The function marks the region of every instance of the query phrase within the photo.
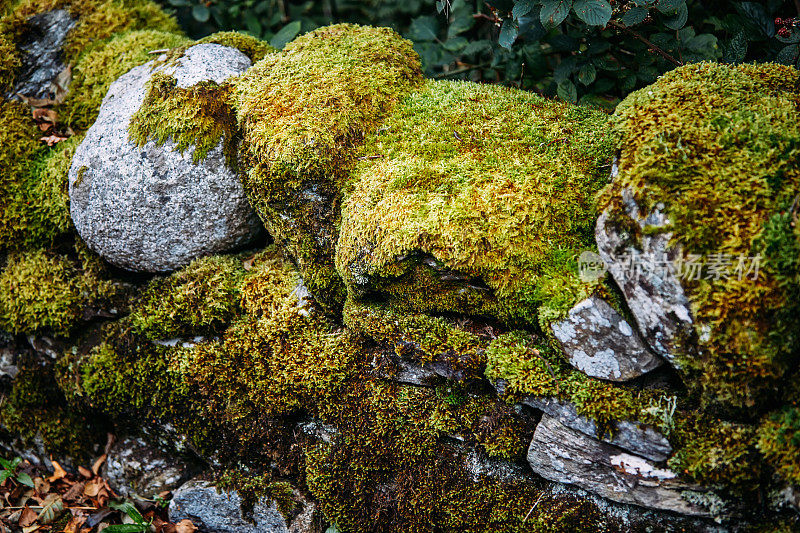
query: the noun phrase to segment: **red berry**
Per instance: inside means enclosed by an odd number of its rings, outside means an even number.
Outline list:
[[[785,27],[781,27],[777,32],[779,36],[784,37],[788,37],[790,34],[789,30]]]
[[[782,26],[783,24],[783,22],[781,18],[775,18],[774,23],[778,26]]]

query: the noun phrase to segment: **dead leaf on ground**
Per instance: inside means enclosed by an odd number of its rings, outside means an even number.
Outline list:
[[[93,472],[86,468],[82,466],[79,466],[78,469],[79,473],[84,477],[88,479],[90,479],[94,477],[94,476]]]
[[[18,520],[18,525],[22,527],[26,527],[31,525],[38,519],[38,514],[27,506],[25,506],[22,511]]]
[[[94,474],[95,475],[99,475],[99,473],[100,469],[105,462],[108,456],[104,453],[96,460],[91,469]]]
[[[199,529],[188,519],[184,519],[175,524],[176,533],[193,533]]]
[[[34,480],[34,487],[37,493],[41,495],[46,494],[50,491],[50,485],[47,481],[40,477],[36,477]]]
[[[48,478],[48,482],[52,483],[65,477],[67,473],[59,463],[51,460],[54,468],[54,474]]]
[[[64,509],[62,498],[56,494],[50,494],[42,504],[42,509],[37,517],[39,522],[44,525],[51,523],[63,513]]]
[[[105,489],[104,485],[103,480],[99,478],[96,478],[89,481],[85,484],[84,491],[85,495],[92,498],[97,497],[101,490]]]
[[[65,500],[77,500],[84,494],[85,483],[81,482],[77,482],[72,485],[61,497]]]
[[[40,138],[40,141],[44,142],[51,147],[60,142],[64,141],[69,137],[58,136],[60,135],[55,134],[48,136]]]

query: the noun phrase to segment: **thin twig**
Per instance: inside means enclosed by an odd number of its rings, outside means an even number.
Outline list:
[[[668,61],[677,66],[681,66],[684,64],[637,32],[613,20],[608,23],[611,26],[628,33],[649,47],[648,49],[656,53]]]
[[[446,77],[460,74],[465,73],[470,71],[487,67],[491,64],[489,63],[483,63],[481,64],[475,65],[452,71],[448,72],[444,72],[433,76],[434,79],[438,79]]]
[[[527,514],[522,523],[526,523],[528,518],[536,507],[537,507],[544,495],[544,491],[540,493],[539,497]]]

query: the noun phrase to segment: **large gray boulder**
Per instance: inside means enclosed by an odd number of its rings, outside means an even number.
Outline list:
[[[651,351],[641,338],[639,334],[621,315],[602,299],[595,295],[580,302],[570,310],[567,317],[550,325],[553,333],[560,343],[571,365],[590,376],[617,382],[636,378],[662,365],[663,361]]]
[[[162,65],[154,69],[152,63],[136,67],[113,83],[104,99],[97,119],[76,151],[69,174],[70,210],[76,229],[87,244],[112,264],[129,270],[154,272],[174,270],[199,256],[227,251],[247,244],[262,231],[260,221],[250,205],[235,172],[227,167],[221,144],[212,149],[206,158],[195,164],[192,159],[193,147],[180,154],[171,140],[160,146],[151,140],[140,148],[128,139],[128,126],[132,116],[140,107],[146,94],[146,83],[154,72],[161,71],[176,77],[178,87],[186,88],[208,79],[219,83],[246,70],[252,64],[246,55],[232,48],[214,44],[202,44],[191,47],[175,64]]]

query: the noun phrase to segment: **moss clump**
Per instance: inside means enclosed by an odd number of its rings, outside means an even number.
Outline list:
[[[353,148],[377,128],[381,120],[400,99],[423,81],[419,59],[408,42],[389,29],[364,27],[342,24],[319,29],[295,40],[279,53],[269,54],[243,75],[237,85],[238,116],[244,136],[242,180],[254,206],[275,239],[282,243],[297,263],[308,288],[327,308],[338,311],[344,301],[344,289],[333,265],[333,252],[340,199],[340,187],[355,156]]]
[[[754,427],[720,420],[707,415],[696,413],[681,413],[678,417],[670,441],[676,450],[667,463],[670,468],[701,484],[724,487],[740,496],[753,496],[758,489],[762,466],[756,447]]]
[[[21,67],[21,61],[17,54],[15,45],[7,36],[0,34],[0,94],[6,94],[13,86],[15,80],[16,72]]]
[[[673,244],[680,246],[684,260],[692,254],[703,258],[706,264],[720,264],[725,276],[702,275],[707,279],[683,279],[682,283],[689,298],[700,349],[677,354],[688,384],[703,392],[706,402],[741,409],[774,405],[777,389],[786,371],[798,362],[800,335],[800,227],[797,223],[800,188],[800,123],[797,106],[800,75],[795,69],[773,64],[738,66],[701,63],[682,67],[662,76],[655,84],[634,93],[619,105],[612,122],[620,147],[619,175],[605,195],[604,203],[618,213],[623,212],[618,191],[629,187],[645,214],[660,204],[669,216]],[[761,257],[759,272],[750,271],[736,270],[740,257]]]
[[[82,136],[74,136],[50,148],[44,149],[29,165],[27,170],[10,189],[5,215],[8,247],[28,248],[51,244],[57,240],[72,233],[73,227],[69,212],[69,199],[67,189],[67,176],[75,150],[82,140]]]
[[[515,331],[500,336],[486,348],[486,377],[493,381],[501,379],[506,382],[506,395],[509,400],[517,399],[521,396],[554,397],[574,403],[579,414],[595,421],[601,433],[613,430],[615,421],[634,420],[656,427],[668,434],[669,427],[663,427],[665,422],[647,406],[658,398],[659,390],[634,390],[589,377],[567,364],[559,352],[551,347],[548,343],[539,341],[526,332]]]
[[[29,108],[18,102],[0,99],[0,168],[4,169],[0,177],[0,249],[18,246],[21,236],[18,219],[18,211],[17,198],[26,193],[23,183],[27,175],[30,162],[44,149],[39,141],[40,133],[32,119]]]
[[[201,335],[219,333],[239,312],[240,284],[245,274],[241,258],[229,256],[213,256],[198,259],[166,278],[156,278],[148,284],[131,314],[131,323],[138,332],[150,339],[168,339],[174,337]]]
[[[10,432],[21,436],[27,444],[35,445],[36,440],[40,439],[49,453],[61,455],[65,454],[76,460],[89,460],[94,452],[93,446],[100,442],[102,425],[96,416],[88,416],[68,407],[64,397],[56,385],[51,368],[31,361],[25,361],[13,383],[11,390],[0,406],[0,425]]]
[[[457,406],[446,403],[432,390],[366,380],[352,385],[338,410],[330,409],[326,417],[341,431],[330,444],[321,444],[308,451],[306,461],[307,484],[328,519],[343,531],[364,532],[497,531],[506,532],[537,531],[574,531],[602,520],[590,506],[576,502],[554,501],[541,493],[543,487],[524,479],[502,482],[478,475],[471,477],[468,457],[462,447],[448,443],[442,436],[458,435],[469,443],[474,442],[470,426],[477,412],[472,401]],[[531,506],[537,499],[546,500],[534,513]]]
[[[800,407],[794,406],[788,406],[767,416],[758,428],[758,448],[769,464],[773,466],[783,479],[789,483],[800,486],[800,440]]]
[[[396,305],[419,311],[488,315],[510,322],[535,324],[566,312],[576,301],[592,293],[592,286],[577,279],[577,258],[582,250],[594,248],[595,193],[605,184],[605,173],[600,167],[611,159],[611,142],[602,113],[545,99],[536,95],[500,87],[456,82],[429,82],[424,89],[409,95],[363,148],[361,159],[350,178],[337,247],[336,265],[349,290],[356,295],[375,292],[389,296]]]
[[[218,83],[211,81],[203,81],[187,88],[178,88],[176,78],[157,71],[147,83],[147,93],[141,106],[132,117],[129,127],[130,137],[141,147],[152,138],[160,145],[171,139],[181,153],[191,146],[195,147],[192,155],[195,162],[204,159],[211,150],[223,141],[223,149],[229,166],[236,168],[239,136],[235,114],[232,108],[231,96],[233,87],[229,82]]]
[[[423,364],[435,361],[449,363],[453,370],[463,372],[465,378],[481,378],[485,364],[484,349],[488,342],[485,337],[466,329],[472,325],[468,320],[460,325],[444,318],[418,314],[398,312],[384,305],[360,303],[348,300],[344,308],[344,324],[353,332],[367,337],[395,352],[399,356],[412,359],[416,363]]]
[[[0,328],[13,333],[33,333],[49,331],[57,335],[67,335],[80,323],[87,307],[101,299],[109,297],[113,291],[111,284],[98,278],[97,272],[88,263],[83,266],[65,256],[51,254],[41,250],[18,253],[10,255],[5,269],[0,274]]]
[[[269,54],[277,51],[267,43],[257,38],[247,34],[235,31],[227,31],[214,33],[196,41],[184,44],[166,53],[166,58],[157,60],[157,63],[171,63],[183,56],[188,48],[200,44],[217,44],[237,49],[244,54],[254,63],[259,61]]]
[[[73,69],[73,79],[70,86],[70,92],[61,111],[62,118],[75,130],[85,130],[93,123],[97,116],[102,100],[106,94],[111,83],[131,69],[154,59],[153,55],[148,53],[154,50],[169,49],[185,44],[189,39],[179,34],[162,31],[148,30],[138,30],[114,35],[107,40],[98,42],[90,46],[80,55]]]

